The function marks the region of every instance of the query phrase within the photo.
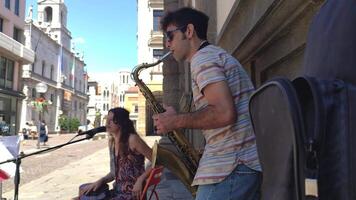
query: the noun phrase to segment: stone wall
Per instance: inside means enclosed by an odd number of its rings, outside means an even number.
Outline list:
[[[321,5],[321,1],[315,4],[315,1],[299,0],[243,0],[239,1],[235,1],[234,5],[221,31],[217,34],[216,43],[225,49],[240,61],[250,74],[256,86],[260,86],[264,82],[269,79],[276,76],[285,76],[292,79],[299,75],[302,70],[304,53],[306,38],[311,20]]]

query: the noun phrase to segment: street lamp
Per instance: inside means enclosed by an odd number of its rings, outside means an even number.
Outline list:
[[[35,87],[36,91],[36,92],[40,93],[44,93],[47,92],[48,87],[47,86],[45,83],[41,82],[39,83],[37,83]]]

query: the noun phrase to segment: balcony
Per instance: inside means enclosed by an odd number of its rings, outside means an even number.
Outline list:
[[[164,3],[164,1],[162,0],[149,0],[148,2],[148,6],[155,9],[163,9]]]
[[[34,62],[34,57],[35,53],[30,49],[26,47],[12,38],[2,33],[0,33],[0,52],[3,52],[4,54],[14,58],[22,64],[29,64]]]
[[[151,34],[151,36],[148,42],[148,46],[151,47],[162,47],[163,45],[163,33],[160,31],[153,31],[152,29]]]
[[[43,82],[47,84],[49,86],[55,88],[57,87],[57,83],[56,81],[43,76],[39,74],[33,72],[25,67],[24,69],[23,67],[22,78],[25,79],[31,79],[37,82]]]

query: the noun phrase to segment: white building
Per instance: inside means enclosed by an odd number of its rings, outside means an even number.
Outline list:
[[[86,124],[86,114],[88,99],[86,92],[87,82],[85,64],[80,54],[76,53],[74,48],[71,45],[71,34],[67,27],[67,8],[63,0],[42,0],[37,2],[37,21],[32,20],[32,8],[30,8],[26,22],[25,28],[26,46],[32,49],[35,53],[35,62],[31,65],[24,66],[23,71],[23,91],[27,97],[22,106],[23,115],[21,119],[21,126],[28,122],[36,122],[42,117],[46,120],[50,132],[55,132],[59,131],[58,120],[61,114],[71,118],[78,118],[81,124]],[[39,116],[39,113],[35,111],[28,103],[41,96],[43,96],[46,100],[50,100],[53,104],[49,106],[48,113],[44,112],[44,116]],[[47,92],[39,95],[35,88],[36,84],[41,82],[45,83],[48,88]]]
[[[127,90],[135,85],[130,76],[131,72],[123,70],[116,73],[97,73],[90,76],[88,83],[88,93],[89,97],[88,112],[88,118],[91,122],[99,112],[101,116],[101,126],[105,123],[104,119],[108,112],[111,108],[120,107],[126,107],[125,96],[127,96]]]
[[[105,117],[110,109],[116,107],[124,107],[125,91],[130,87],[134,85],[134,84],[130,77],[130,72],[126,71],[120,71],[117,73],[97,73],[90,76],[88,83],[88,93],[89,97],[88,112],[88,118],[92,123],[95,119],[95,117],[99,112],[101,116],[101,125],[105,124]]]
[[[87,88],[87,92],[89,99],[89,101],[87,107],[87,118],[90,122],[91,124],[95,125],[97,124],[94,124],[97,113],[101,110],[100,109],[96,102],[97,102],[98,90],[98,83],[95,81],[90,81],[89,79]]]
[[[160,22],[161,18],[164,14],[164,5],[163,0],[141,0],[137,2],[138,21],[137,40],[138,64],[147,63],[155,63],[164,53],[163,34],[160,28]],[[162,74],[162,69],[163,63],[160,64],[142,71],[140,77],[159,101],[161,100],[163,75]],[[138,101],[138,109],[137,130],[140,135],[149,135],[153,133],[152,110],[148,106],[143,95],[139,92]]]
[[[160,20],[164,13],[163,8],[163,0],[141,0],[137,2],[138,25],[137,28],[137,44],[138,60],[138,64],[147,63],[152,63],[156,61],[160,57],[164,54],[163,47],[163,34],[160,28]],[[152,81],[162,81],[162,63],[156,66],[143,71],[140,76],[145,83]]]
[[[120,107],[124,107],[125,105],[125,100],[124,102],[125,96],[125,91],[126,91],[131,87],[135,84],[134,83],[130,76],[130,73],[132,72],[126,71],[120,71],[119,74],[119,79],[117,87],[118,89],[117,93],[119,94],[118,98],[119,102],[118,106]],[[114,83],[116,83],[115,81]]]
[[[5,134],[15,135],[20,129],[21,104],[25,96],[22,92],[21,82],[22,64],[31,64],[34,60],[34,52],[29,48],[25,47],[24,42],[23,31],[25,23],[24,19],[25,13],[25,0],[1,0],[0,3],[0,135]]]

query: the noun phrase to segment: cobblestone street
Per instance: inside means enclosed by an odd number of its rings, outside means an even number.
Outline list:
[[[72,144],[66,146],[56,150],[24,158],[21,163],[22,172],[20,176],[20,193],[23,185],[48,174],[70,163],[81,159],[87,156],[92,154],[97,151],[102,149],[107,148],[107,142],[106,138],[101,140],[87,140]],[[68,142],[72,138],[76,135],[74,134],[64,134],[58,135],[52,134],[54,135],[49,135],[49,139],[46,146],[41,146],[41,149],[36,149],[37,140],[24,140],[21,145],[21,150],[26,154],[41,150]],[[3,193],[7,192],[14,189],[13,177],[12,179],[3,182]]]

